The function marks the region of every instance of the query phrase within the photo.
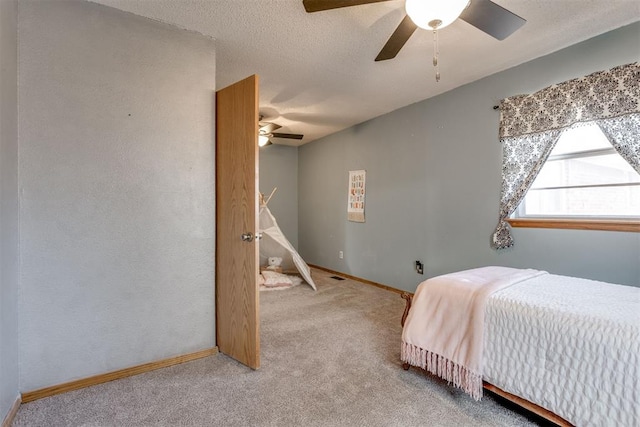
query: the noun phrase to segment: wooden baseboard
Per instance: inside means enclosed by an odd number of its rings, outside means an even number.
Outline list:
[[[6,415],[2,423],[2,427],[10,427],[16,415],[21,404],[21,397],[19,394],[16,398],[16,399]]]
[[[111,372],[73,381],[28,392],[22,394],[22,402],[24,403],[59,394],[128,377],[155,370],[179,364],[214,355],[218,353],[218,348],[214,347],[209,349],[148,363]]]
[[[315,265],[309,264],[309,268],[310,267],[325,271],[332,274],[338,275],[343,277],[361,282],[365,284],[373,286],[387,290],[396,293],[401,294],[407,292],[384,284],[382,284],[365,279],[340,272],[323,267]]]

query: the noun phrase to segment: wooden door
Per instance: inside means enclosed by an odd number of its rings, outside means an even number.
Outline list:
[[[258,369],[260,365],[259,312],[259,295],[257,281],[259,262],[259,251],[255,236],[258,231],[258,149],[257,141],[258,129],[258,76],[254,75],[218,91],[216,95],[216,310],[216,339],[219,351],[254,369]]]

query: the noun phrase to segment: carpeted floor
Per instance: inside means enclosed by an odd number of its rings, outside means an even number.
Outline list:
[[[313,276],[318,286],[317,293],[304,284],[285,291],[261,293],[261,318],[262,368],[253,372],[222,354],[21,405],[13,426],[371,426],[529,426],[537,424],[525,416],[497,403],[493,397],[486,395],[480,403],[446,384],[415,369],[404,371],[399,360],[401,326],[399,322],[405,304],[398,294],[350,280],[338,281],[325,272],[314,269]]]

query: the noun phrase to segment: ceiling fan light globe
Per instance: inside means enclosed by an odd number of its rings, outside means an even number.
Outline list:
[[[258,138],[258,146],[261,147],[268,145],[269,141],[269,137],[265,135],[259,135]]]
[[[406,0],[405,7],[407,14],[418,27],[425,29],[441,29],[447,26],[453,22],[458,18],[469,3],[469,0]],[[433,22],[440,22],[435,28]]]

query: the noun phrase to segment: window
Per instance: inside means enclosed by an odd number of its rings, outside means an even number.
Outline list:
[[[638,78],[640,67],[639,62],[615,67],[553,85],[528,95],[517,95],[501,100],[499,135],[503,154],[501,191],[497,225],[491,237],[491,246],[495,249],[510,248],[514,243],[510,227],[566,228],[640,232],[640,178],[640,104],[637,100]]]
[[[580,219],[590,220],[597,219],[640,220],[640,176],[615,150],[597,125],[593,124],[568,130],[563,133],[531,187],[512,218],[534,219],[545,218]]]

